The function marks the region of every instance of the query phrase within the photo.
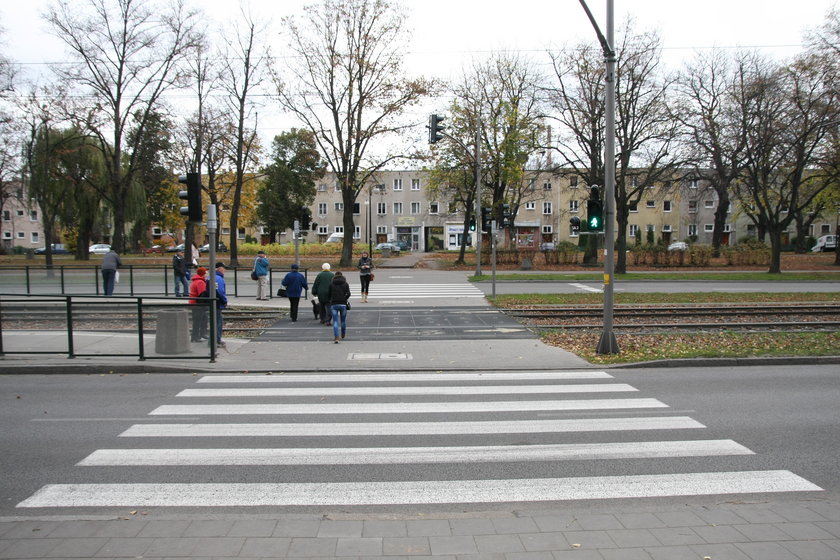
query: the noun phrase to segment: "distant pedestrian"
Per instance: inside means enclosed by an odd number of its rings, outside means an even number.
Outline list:
[[[331,312],[329,308],[330,304],[330,291],[331,285],[334,275],[331,271],[331,265],[328,263],[323,263],[321,272],[316,277],[312,287],[312,295],[317,298],[320,305],[319,312],[320,324],[331,324]]]
[[[216,276],[215,280],[216,286],[216,307],[217,311],[216,318],[216,335],[217,346],[225,348],[225,344],[222,340],[223,322],[223,309],[226,308],[228,302],[226,294],[226,287],[224,275],[226,266],[223,262],[216,262]]]
[[[363,252],[361,257],[358,262],[358,267],[360,271],[361,291],[361,303],[368,303],[368,298],[369,286],[373,276],[372,269],[373,271],[373,262],[367,252]]]
[[[191,342],[200,342],[208,339],[208,311],[209,301],[202,301],[195,299],[190,299],[189,303],[191,308],[192,316],[192,323]],[[198,267],[191,280],[189,294],[191,298],[204,298],[209,297],[209,293],[206,279],[207,269],[203,267]]]
[[[346,332],[346,322],[348,303],[351,294],[349,285],[341,272],[337,271],[335,274],[330,287],[330,299],[333,331],[334,335],[334,341],[337,345],[340,340],[345,338]]]
[[[172,260],[172,264],[175,280],[175,297],[185,297],[189,294],[188,271],[187,261],[185,259],[183,249],[178,249]]]
[[[115,250],[111,249],[108,253],[104,255],[101,267],[101,273],[103,281],[103,287],[104,295],[109,296],[113,294],[118,269],[123,266],[121,260],[118,254]]]
[[[308,289],[308,285],[305,276],[299,272],[299,265],[295,263],[291,265],[291,271],[285,275],[281,283],[286,288],[287,296],[290,302],[290,316],[292,323],[297,321],[299,302],[304,290]]]
[[[268,284],[270,263],[264,251],[260,250],[257,254],[254,265],[254,272],[257,278],[257,300],[269,300],[269,295]]]

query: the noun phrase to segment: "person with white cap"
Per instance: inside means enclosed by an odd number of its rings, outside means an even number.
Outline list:
[[[291,265],[291,270],[283,279],[281,284],[286,287],[287,294],[290,304],[290,316],[292,323],[297,321],[299,302],[304,290],[308,289],[308,285],[305,276],[299,272],[299,265],[295,263]]]
[[[322,264],[322,270],[316,277],[312,287],[312,295],[317,298],[319,303],[319,319],[321,324],[329,324],[331,319],[330,304],[330,287],[334,275],[331,271],[331,265],[326,262]]]

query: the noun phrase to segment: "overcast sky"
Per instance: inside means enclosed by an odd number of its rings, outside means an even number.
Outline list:
[[[539,63],[547,63],[546,48],[595,40],[595,35],[578,0],[403,0],[409,14],[406,31],[413,35],[407,58],[409,73],[441,78],[457,78],[472,59],[492,50],[516,50],[528,54]],[[774,56],[785,57],[801,50],[803,32],[820,24],[836,0],[615,0],[617,28],[629,13],[634,17],[636,31],[656,29],[662,33],[665,59],[669,66],[677,68],[698,49],[746,47],[756,48]],[[63,45],[49,34],[41,15],[52,0],[3,0],[0,4],[0,25],[4,30],[0,52],[13,61],[22,64],[21,69],[30,75],[44,68],[46,63],[66,59]],[[282,17],[299,13],[302,5],[310,3],[299,0],[250,0],[251,12],[272,23],[270,39],[276,55],[283,52],[283,43],[278,33]],[[229,21],[239,15],[240,5],[236,0],[202,0],[193,4],[201,7],[212,21]],[[589,0],[589,5],[601,25],[605,26],[605,0]]]

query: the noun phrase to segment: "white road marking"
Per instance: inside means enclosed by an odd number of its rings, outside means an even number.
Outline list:
[[[822,491],[819,487],[787,470],[773,471],[713,472],[673,474],[564,478],[484,480],[311,483],[229,483],[63,484],[45,485],[29,498],[17,504],[18,508],[66,507],[211,507],[361,505],[548,502],[552,501],[783,492]]]
[[[522,421],[429,422],[339,423],[258,423],[180,424],[137,424],[128,428],[119,437],[292,437],[417,435],[551,433],[618,431],[636,431],[686,429],[702,429],[704,425],[689,417],[637,417],[615,418],[557,419]]]
[[[536,394],[591,393],[618,392],[633,392],[638,390],[627,384],[610,383],[604,384],[527,385],[473,386],[412,386],[348,387],[286,387],[272,388],[268,387],[252,388],[186,389],[175,395],[179,397],[278,397],[336,396],[437,395],[479,395]]]
[[[206,375],[198,379],[196,383],[308,383],[383,382],[464,381],[475,381],[479,380],[498,381],[508,380],[521,381],[545,380],[596,379],[612,379],[613,376],[603,371],[524,371],[522,372],[462,373],[432,373],[428,374],[416,373],[354,374],[274,375]]]
[[[579,290],[588,291],[586,292],[602,293],[604,288],[593,288],[593,287],[578,283],[570,283],[569,285]]]
[[[750,455],[754,452],[731,440],[690,440],[684,441],[633,442],[589,444],[566,444],[487,446],[426,447],[338,448],[179,449],[103,449],[95,451],[76,465],[80,466],[206,466],[233,465],[242,466],[265,465],[327,465],[467,463],[575,460],[595,460]]]
[[[667,405],[655,399],[641,398],[635,399],[550,400],[524,401],[452,402],[400,402],[388,403],[366,402],[357,403],[275,404],[190,405],[162,405],[150,412],[150,415],[253,415],[346,414],[396,414],[480,412],[600,410],[655,408],[667,408]]]

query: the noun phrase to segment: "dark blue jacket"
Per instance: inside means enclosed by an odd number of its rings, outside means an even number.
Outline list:
[[[308,289],[308,285],[305,277],[299,271],[293,270],[284,276],[281,284],[286,287],[287,293],[287,297],[293,298],[297,298],[301,297],[304,289]]]

